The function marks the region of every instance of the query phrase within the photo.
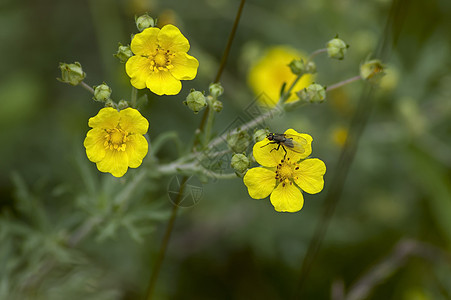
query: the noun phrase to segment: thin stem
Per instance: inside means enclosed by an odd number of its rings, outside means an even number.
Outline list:
[[[170,218],[160,248],[154,267],[153,267],[148,286],[147,294],[146,299],[151,300],[160,269],[165,256],[166,251],[177,215],[178,207],[177,203],[181,200],[181,195],[183,194],[186,182],[188,178],[187,176],[184,176],[181,182],[179,192],[177,195],[176,202],[173,206]]]
[[[94,89],[83,81],[79,83],[81,84],[80,85],[85,89],[91,93],[94,94]]]
[[[223,71],[225,67],[227,60],[235,35],[244,6],[245,2],[245,0],[241,0],[240,5],[237,12],[233,26],[227,42],[226,47],[222,56],[219,68],[214,81],[215,83],[219,82],[220,79]],[[201,122],[199,126],[199,131],[202,132],[204,128],[206,120],[210,110],[211,110],[210,106],[208,106],[204,112]]]
[[[136,108],[137,104],[137,100],[138,90],[134,87],[132,87],[131,96],[131,106],[132,108]]]
[[[345,85],[359,80],[362,79],[360,75],[358,75],[348,79],[326,87],[326,91],[330,91],[336,89]]]
[[[210,139],[213,126],[214,122],[215,111],[213,109],[209,109],[208,108],[206,125],[204,139],[204,144],[208,143],[208,142]],[[210,99],[208,102],[208,107],[211,107],[213,100]]]
[[[317,55],[322,53],[327,52],[327,48],[321,48],[323,49],[319,49],[310,54],[309,59],[308,57],[308,61],[310,61],[314,59]]]

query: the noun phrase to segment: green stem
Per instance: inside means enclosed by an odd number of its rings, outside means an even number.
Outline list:
[[[211,100],[208,100],[208,107],[210,107],[210,108],[207,113],[207,117],[205,129],[204,141],[204,145],[208,144],[208,143],[210,140],[211,134],[213,127],[214,122],[215,112],[211,107],[214,100],[213,99],[209,99]]]
[[[132,87],[131,96],[131,106],[132,108],[136,108],[137,104],[137,100],[138,90],[136,88]]]
[[[355,76],[346,80],[339,82],[335,84],[331,85],[326,88],[326,91],[330,91],[341,87],[345,85],[359,80],[362,79],[360,75],[356,75],[358,76]]]
[[[85,89],[91,93],[94,94],[94,89],[83,81],[79,83],[81,84],[80,85]]]
[[[323,49],[319,49],[310,54],[309,59],[308,57],[308,61],[311,61],[312,60],[319,54],[327,52],[327,48],[321,48]]]

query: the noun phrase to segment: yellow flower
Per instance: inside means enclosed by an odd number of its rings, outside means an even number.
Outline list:
[[[259,95],[264,92],[268,97],[259,97],[258,99],[265,102],[264,105],[273,106],[278,102],[281,88],[284,82],[287,84],[287,88],[289,87],[296,77],[290,70],[289,63],[294,59],[301,59],[306,60],[306,57],[299,52],[297,50],[287,46],[276,46],[269,49],[266,53],[251,69],[248,76],[248,83],[255,94]],[[313,83],[314,76],[310,74],[304,74],[294,87],[292,92],[295,92],[301,90]],[[287,102],[292,102],[298,99],[297,98],[294,93],[292,93]]]
[[[286,147],[287,151],[286,155],[282,148],[278,150],[272,150],[277,148],[277,144],[267,144],[270,142],[267,138],[255,144],[253,148],[253,152],[255,160],[263,167],[258,167],[248,170],[244,177],[244,183],[247,187],[250,196],[255,199],[263,199],[270,195],[270,200],[276,211],[283,212],[296,212],[302,209],[304,200],[301,190],[311,194],[319,193],[323,189],[324,183],[323,176],[326,171],[326,165],[320,160],[315,158],[311,159],[306,159],[312,152],[311,146],[312,138],[309,134],[301,134],[292,129],[288,129],[285,133],[298,137],[293,139],[303,139],[307,141],[304,145],[304,150],[303,154],[292,151]]]
[[[181,84],[180,80],[191,80],[195,78],[199,64],[197,59],[187,54],[190,47],[188,40],[182,34],[178,28],[173,25],[166,25],[161,29],[153,27],[148,28],[134,36],[131,43],[131,49],[135,56],[130,57],[126,64],[126,72],[130,76],[132,85],[138,89],[148,88],[157,95],[175,95],[179,93],[181,89]]]
[[[100,110],[97,115],[89,119],[88,125],[93,128],[88,132],[84,142],[88,159],[96,164],[99,171],[111,173],[114,177],[121,177],[127,172],[128,168],[136,168],[140,166],[148,151],[148,144],[146,139],[143,135],[147,132],[149,124],[147,120],[135,109],[129,108],[119,111],[111,107],[107,107]]]

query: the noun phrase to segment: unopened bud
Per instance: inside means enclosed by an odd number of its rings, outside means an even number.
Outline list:
[[[233,155],[231,161],[231,166],[236,172],[241,174],[245,172],[249,167],[250,166],[250,162],[246,155],[239,153]]]
[[[117,108],[117,105],[113,100],[109,99],[107,101],[106,99],[105,106],[106,107],[110,107]]]
[[[120,42],[119,45],[117,53],[113,55],[116,57],[123,63],[127,62],[127,61],[133,54],[131,50],[129,45],[124,46]]]
[[[141,32],[145,29],[150,27],[154,27],[155,25],[155,20],[147,14],[145,14],[138,17],[135,16],[135,22],[138,30]]]
[[[259,129],[254,132],[253,137],[254,142],[256,143],[265,139],[266,138],[269,131],[265,129]]]
[[[94,96],[93,98],[95,101],[104,102],[110,98],[112,91],[110,87],[104,83],[100,84],[102,85],[96,86],[94,88]]]
[[[307,72],[305,72],[305,64],[303,60],[301,59],[295,59],[291,61],[288,66],[290,67],[292,73],[296,75],[302,75]]]
[[[326,96],[326,88],[319,84],[313,83],[314,84],[310,84],[307,88],[305,88],[297,93],[300,99],[305,102],[311,102],[311,103],[315,102],[320,103],[324,101]]]
[[[83,72],[81,64],[78,62],[76,62],[72,64],[60,63],[59,67],[61,71],[61,78],[57,78],[59,81],[70,84],[74,86],[78,85],[86,77],[86,73],[84,72]]]
[[[118,103],[117,106],[120,110],[124,109],[128,107],[129,107],[129,103],[125,100],[121,99]]]
[[[327,52],[329,57],[341,60],[343,59],[347,51],[348,45],[342,40],[338,38],[334,38],[327,43]]]
[[[245,151],[248,147],[250,143],[250,138],[249,134],[245,131],[241,131],[236,132],[233,134],[228,136],[227,138],[227,142],[230,149],[236,153],[241,153]]]
[[[192,90],[189,94],[186,99],[183,103],[189,107],[196,114],[206,106],[207,106],[207,103],[205,97],[203,93],[199,91]]]
[[[384,67],[381,62],[380,60],[374,59],[376,60],[371,60],[364,63],[360,66],[360,75],[363,79],[368,80],[372,78],[376,75],[383,75]]]
[[[215,100],[212,104],[211,108],[216,112],[218,112],[218,113],[222,111],[223,107],[223,103],[220,101],[219,100]]]
[[[210,84],[209,89],[210,94],[213,98],[217,98],[223,94],[224,93],[224,89],[220,83],[218,82],[219,83],[214,83]]]

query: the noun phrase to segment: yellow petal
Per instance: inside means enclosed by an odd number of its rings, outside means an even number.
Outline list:
[[[285,134],[289,134],[292,139],[297,143],[302,145],[304,150],[304,152],[303,153],[299,153],[292,151],[287,150],[287,152],[290,152],[288,158],[289,156],[292,161],[298,161],[307,157],[312,153],[312,148],[311,144],[313,140],[313,139],[310,135],[296,132],[294,129],[289,129],[285,131]]]
[[[188,52],[190,46],[188,41],[183,35],[178,28],[173,25],[169,24],[164,26],[161,30],[158,35],[158,42],[161,48],[165,50],[169,50],[175,52]]]
[[[247,186],[249,195],[254,199],[261,199],[265,198],[270,195],[274,188],[276,183],[275,176],[276,176],[275,172],[261,167],[256,167],[258,168],[253,168],[248,170],[245,175],[243,179],[245,185]]]
[[[84,146],[86,149],[86,153],[89,160],[96,163],[104,158],[105,154],[105,148],[104,144],[105,140],[105,131],[100,128],[95,128],[88,131],[87,135],[84,141]]]
[[[122,129],[129,133],[143,134],[147,133],[149,125],[147,119],[142,116],[138,110],[131,108],[127,108],[119,112],[120,116],[120,125]]]
[[[323,161],[315,158],[313,159],[307,159],[299,163],[299,169],[294,171],[295,181],[298,186],[304,191],[311,194],[315,194],[320,192],[323,188],[324,184],[323,176],[326,171],[326,167]]]
[[[279,184],[274,190],[271,195],[270,200],[276,211],[283,212],[296,212],[302,209],[304,201],[302,193],[294,184]]]
[[[261,165],[267,167],[274,167],[278,165],[284,157],[285,153],[281,147],[277,151],[278,144],[273,144],[266,138],[261,141],[256,143],[253,148],[253,155],[256,161]]]
[[[193,80],[196,76],[199,63],[197,59],[185,53],[179,52],[173,57],[171,62],[174,67],[170,71],[172,75],[176,78],[180,80]]]
[[[173,76],[167,71],[158,71],[160,72],[155,72],[150,75],[147,79],[146,84],[149,89],[154,93],[158,95],[175,95],[179,93],[181,89],[181,82]]]
[[[115,109],[111,107],[106,107],[108,108],[102,108],[98,113],[96,116],[90,118],[88,122],[88,125],[93,128],[100,128],[107,129],[116,128],[117,125],[119,121],[119,112]]]
[[[127,172],[128,168],[129,160],[128,162],[128,157],[125,151],[107,150],[105,152],[105,156],[101,161],[97,162],[97,167],[99,171],[111,173],[114,177],[121,177]]]
[[[129,167],[134,168],[136,168],[140,166],[144,157],[145,157],[148,151],[148,143],[146,139],[143,135],[136,134],[134,135],[129,136],[126,145],[126,152],[128,156],[129,163]]]
[[[142,89],[146,87],[146,82],[147,78],[153,74],[153,72],[150,64],[151,60],[147,58],[140,56],[132,56],[127,60],[126,65],[126,73],[131,79],[130,81],[133,86],[138,89]]]
[[[148,56],[157,49],[158,44],[157,43],[157,37],[160,31],[160,29],[153,27],[146,29],[140,33],[136,34],[133,38],[130,46],[133,53],[137,55],[144,55]]]

